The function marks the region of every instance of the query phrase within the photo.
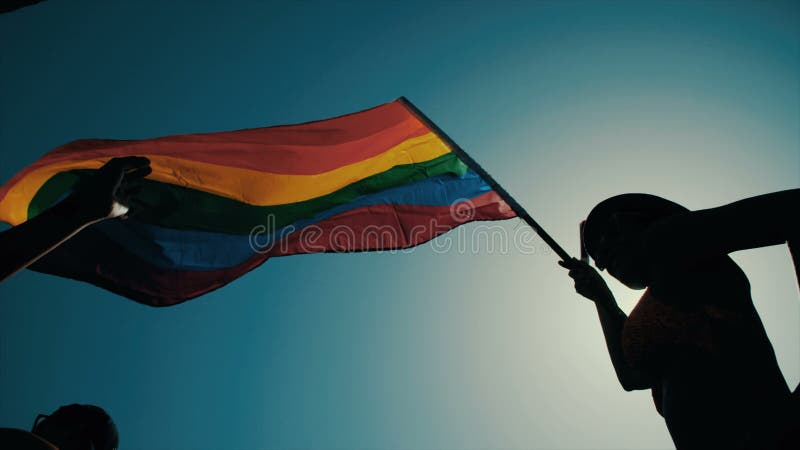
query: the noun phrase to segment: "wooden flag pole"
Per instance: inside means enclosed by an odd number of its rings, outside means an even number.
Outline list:
[[[510,207],[516,214],[520,218],[524,221],[546,242],[564,262],[572,257],[539,225],[522,206],[473,159],[441,129],[404,96],[397,99],[413,114],[444,141],[459,158],[480,176]]]

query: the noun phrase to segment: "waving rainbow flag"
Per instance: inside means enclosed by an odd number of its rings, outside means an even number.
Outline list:
[[[360,112],[317,122],[215,133],[181,135],[141,140],[79,140],[57,148],[24,169],[0,189],[0,220],[16,226],[62,199],[80,181],[113,157],[134,155],[149,157],[153,171],[146,179],[128,220],[111,219],[92,225],[34,264],[32,270],[85,281],[154,307],[172,305],[219,288],[263,263],[269,257],[318,252],[344,252],[395,249],[419,245],[467,221],[504,219],[516,216],[507,203],[467,164],[452,143],[403,98]]]

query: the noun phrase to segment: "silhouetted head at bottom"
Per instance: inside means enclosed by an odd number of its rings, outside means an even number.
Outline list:
[[[113,421],[106,411],[99,407],[92,405],[71,404],[59,408],[49,416],[40,414],[36,420],[32,432],[38,436],[57,446],[60,450],[114,450],[118,448],[118,431]]]

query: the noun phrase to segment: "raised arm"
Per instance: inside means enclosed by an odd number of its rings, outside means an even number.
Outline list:
[[[33,218],[0,234],[0,282],[33,263],[87,226],[99,221],[122,216],[128,212],[129,196],[135,188],[135,182],[150,173],[149,160],[141,157],[123,157],[110,160],[72,194],[61,202]]]
[[[574,279],[576,292],[594,302],[604,335],[607,348],[618,379],[621,385],[626,391],[648,389],[653,386],[652,380],[644,373],[630,366],[625,359],[622,346],[622,332],[627,316],[618,306],[614,297],[607,285],[598,272],[587,263],[574,258],[568,261],[559,261],[559,265],[569,269],[569,276]]]
[[[740,250],[789,243],[790,248],[796,248],[800,237],[800,189],[792,189],[748,198],[718,207],[688,212],[660,220],[651,225],[641,238],[644,252],[657,256],[664,264],[715,257]]]

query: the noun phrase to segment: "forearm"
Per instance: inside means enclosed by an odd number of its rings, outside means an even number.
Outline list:
[[[692,260],[727,254],[739,250],[782,244],[797,239],[800,232],[800,189],[793,189],[744,199],[724,206],[691,212],[667,218],[653,224],[644,235],[646,250],[652,254],[658,254],[661,260],[671,264],[678,260]]]
[[[586,262],[572,258],[558,263],[569,270],[569,276],[575,280],[575,291],[595,304],[609,354],[618,379],[625,390],[644,389],[650,388],[652,384],[647,376],[628,365],[623,354],[622,339],[623,330],[627,317],[617,304],[612,293],[598,272]]]
[[[619,308],[614,299],[612,297],[599,301],[595,301],[595,305],[604,335],[605,340],[609,355],[619,381],[623,388],[627,391],[641,389],[649,389],[652,385],[651,380],[646,375],[630,366],[627,362],[624,355],[622,344],[622,334],[625,322],[627,318],[626,314]]]
[[[39,215],[15,227],[0,233],[0,248],[4,254],[0,261],[0,282],[31,264],[68,239],[85,227],[96,221],[77,214],[75,208],[67,202],[63,202],[43,212]]]

